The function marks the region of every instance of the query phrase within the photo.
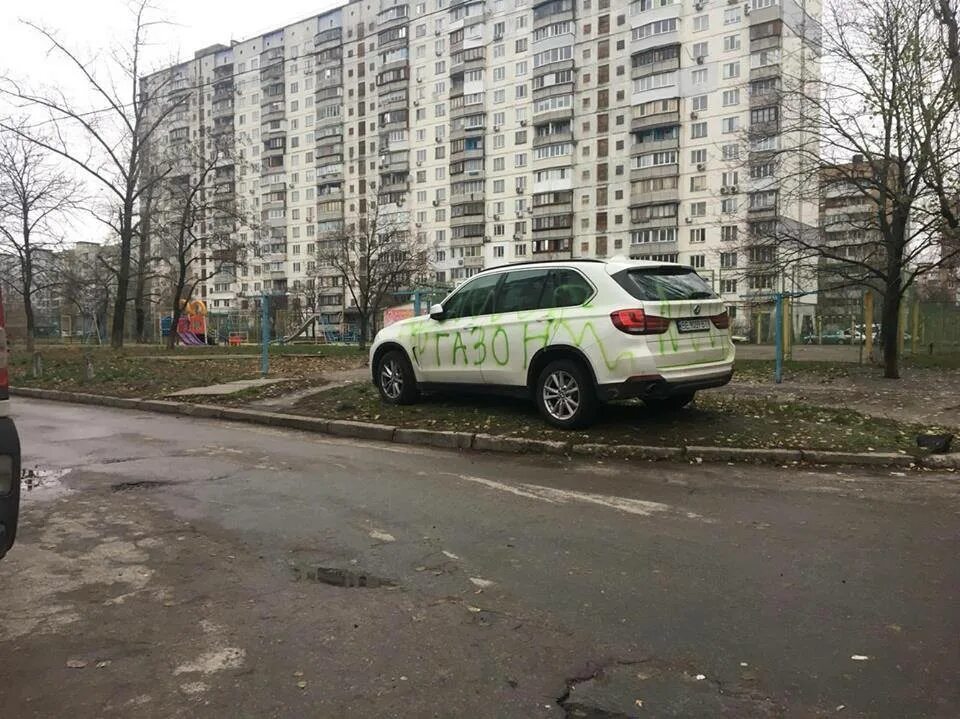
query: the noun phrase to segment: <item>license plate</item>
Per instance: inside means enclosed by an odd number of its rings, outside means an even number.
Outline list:
[[[695,319],[682,319],[677,321],[678,332],[691,332],[708,330],[710,326],[710,320],[706,319],[699,318]]]

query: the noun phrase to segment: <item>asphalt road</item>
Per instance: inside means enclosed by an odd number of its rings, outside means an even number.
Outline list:
[[[343,440],[213,421],[20,400],[15,405],[28,471],[20,542],[0,565],[0,708],[10,717],[707,717],[960,717],[960,475],[813,471],[797,468],[611,463],[448,452]]]

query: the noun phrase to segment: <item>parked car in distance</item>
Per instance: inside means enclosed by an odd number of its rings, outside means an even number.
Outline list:
[[[692,401],[697,391],[726,384],[732,376],[735,350],[730,338],[729,317],[722,301],[692,268],[672,263],[588,260],[522,263],[484,270],[464,283],[426,316],[406,319],[380,330],[370,348],[371,377],[385,403],[406,404],[416,401],[421,390],[479,389],[531,397],[548,423],[566,429],[586,426],[593,420],[601,401],[641,397],[651,408],[680,408]]]
[[[812,333],[803,336],[802,340],[804,344],[812,344],[833,345],[850,344],[851,340],[849,330],[831,329],[818,334]]]

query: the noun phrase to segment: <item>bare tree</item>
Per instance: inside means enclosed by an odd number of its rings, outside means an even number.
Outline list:
[[[0,246],[17,258],[19,281],[15,286],[22,299],[26,323],[26,351],[33,352],[36,334],[35,299],[39,294],[54,288],[60,281],[55,266],[55,252],[61,248],[64,239],[59,225],[78,206],[80,198],[78,183],[59,168],[40,145],[24,137],[22,123],[19,132],[0,131]]]
[[[115,291],[116,277],[112,269],[113,258],[119,255],[118,245],[94,245],[90,243],[82,243],[62,252],[58,270],[61,282],[60,296],[63,304],[62,315],[70,307],[80,318],[83,338],[91,330],[95,332],[97,343],[102,343],[105,338],[105,323]],[[71,326],[72,332],[76,331],[75,321]]]
[[[132,6],[132,32],[128,42],[114,47],[105,64],[96,57],[88,58],[68,46],[56,31],[29,22],[25,23],[50,45],[51,53],[66,61],[78,74],[98,106],[92,108],[79,105],[61,90],[31,91],[7,76],[0,84],[0,95],[33,111],[46,114],[53,133],[48,137],[35,137],[17,124],[0,121],[0,127],[16,134],[71,162],[107,191],[111,199],[109,211],[98,215],[99,219],[113,229],[118,239],[119,255],[113,267],[116,273],[117,289],[112,319],[111,344],[116,348],[123,346],[129,290],[132,250],[137,228],[138,197],[147,188],[141,181],[143,166],[142,149],[160,129],[165,118],[175,111],[186,107],[189,97],[171,86],[152,88],[149,98],[141,94],[142,55],[146,46],[148,29],[160,23],[146,19],[152,8],[148,0],[140,0]],[[78,137],[86,138],[86,143],[77,142]]]
[[[149,214],[149,234],[143,241],[157,245],[156,251],[168,267],[172,324],[167,346],[172,348],[176,341],[176,329],[186,303],[192,299],[199,284],[219,276],[233,277],[238,264],[244,260],[244,249],[236,231],[238,225],[253,226],[252,220],[247,216],[243,202],[237,200],[234,175],[233,136],[226,133],[211,141],[208,149],[206,139],[176,144],[170,147],[160,167],[154,168],[163,178],[157,185]]]
[[[342,230],[317,239],[317,269],[329,268],[336,272],[352,300],[359,318],[359,338],[361,349],[365,346],[378,314],[387,304],[389,297],[395,292],[416,282],[423,282],[430,270],[427,249],[411,235],[406,214],[400,211],[388,212],[377,202],[369,202],[368,211]]]
[[[763,141],[763,125],[775,120],[778,133],[792,133],[801,140],[782,151],[772,150],[764,156],[751,152],[751,176],[758,162],[775,169],[780,202],[793,193],[793,199],[824,207],[821,232],[788,223],[755,223],[752,242],[773,248],[768,259],[780,267],[787,263],[820,268],[821,289],[852,287],[875,291],[881,297],[880,320],[885,378],[899,378],[898,336],[901,302],[917,277],[953,260],[956,250],[944,251],[943,232],[955,232],[960,144],[957,95],[953,90],[951,60],[932,6],[904,0],[867,0],[854,6],[835,0],[825,9],[821,46],[824,71],[822,79],[784,77],[772,96],[778,102],[779,116],[751,114],[751,144]],[[839,196],[838,212],[830,213],[830,206]],[[762,196],[751,195],[751,211]],[[757,93],[751,82],[752,105]]]

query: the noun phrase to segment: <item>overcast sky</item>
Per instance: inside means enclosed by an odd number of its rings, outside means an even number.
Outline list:
[[[24,19],[58,31],[62,41],[85,57],[107,54],[112,44],[132,36],[130,5],[123,0],[31,0],[0,0],[0,75],[23,83],[32,90],[50,86],[62,89],[80,105],[91,109],[103,106],[103,101],[88,93],[82,77],[78,71],[48,55],[49,44],[33,30],[19,22]],[[168,64],[171,60],[192,58],[193,51],[212,44],[244,39],[343,4],[340,0],[283,0],[278,11],[272,3],[222,2],[207,0],[153,0],[152,19],[168,21],[171,25],[152,28],[150,36],[151,43],[146,60],[146,71]],[[78,225],[78,239],[102,240],[103,233],[97,224],[83,222]],[[11,109],[0,104],[0,113],[7,114]]]

